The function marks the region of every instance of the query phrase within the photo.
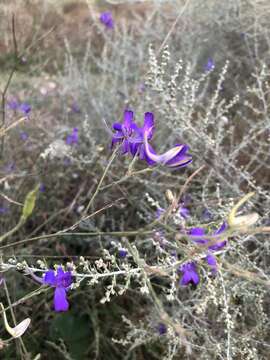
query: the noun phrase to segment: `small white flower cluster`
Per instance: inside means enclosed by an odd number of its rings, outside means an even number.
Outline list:
[[[72,151],[71,147],[67,145],[64,141],[65,140],[57,139],[48,146],[40,155],[41,159],[45,159],[49,158],[51,160],[55,158],[62,159],[66,157],[71,156],[72,152]]]

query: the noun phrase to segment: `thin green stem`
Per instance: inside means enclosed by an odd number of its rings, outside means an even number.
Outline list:
[[[95,191],[88,204],[84,212],[84,214],[88,214],[87,213],[95,199],[100,190],[101,186],[108,171],[110,167],[116,156],[117,152],[119,148],[119,147],[120,146],[116,147],[111,156],[108,163],[100,180]]]

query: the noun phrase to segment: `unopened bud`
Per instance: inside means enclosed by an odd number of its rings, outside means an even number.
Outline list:
[[[171,190],[167,189],[165,193],[167,200],[171,203],[173,203],[175,199],[175,198]]]

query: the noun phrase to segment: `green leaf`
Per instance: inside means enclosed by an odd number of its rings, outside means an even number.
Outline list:
[[[51,338],[55,340],[59,338],[63,339],[73,359],[78,360],[84,358],[86,352],[90,344],[91,334],[91,321],[87,315],[80,316],[74,315],[71,312],[59,314],[52,320],[50,327]]]
[[[40,185],[37,185],[34,189],[28,193],[25,199],[25,200],[22,213],[22,220],[25,221],[32,213],[34,209],[36,201],[37,193]]]

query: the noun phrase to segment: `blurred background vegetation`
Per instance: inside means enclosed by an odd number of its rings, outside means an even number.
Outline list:
[[[162,207],[166,208],[165,190],[177,190],[199,166],[206,165],[206,171],[190,185],[188,205],[192,212],[191,225],[201,224],[204,211],[210,211],[212,223],[225,217],[234,201],[248,191],[256,190],[257,196],[252,205],[259,214],[262,225],[268,224],[270,208],[269,187],[270,182],[269,159],[269,26],[270,5],[267,0],[142,1],[0,0],[0,87],[3,92],[12,73],[12,78],[5,95],[5,110],[2,126],[9,126],[23,115],[7,107],[11,101],[26,102],[32,107],[28,119],[8,132],[3,141],[0,164],[0,227],[2,235],[17,224],[25,196],[37,183],[41,184],[36,208],[32,216],[19,232],[3,243],[0,251],[4,261],[11,257],[34,264],[38,260],[45,261],[48,265],[70,261],[78,262],[80,254],[91,260],[99,259],[102,248],[110,248],[111,236],[91,238],[77,236],[46,239],[10,246],[20,240],[53,233],[73,225],[80,218],[107,164],[110,152],[110,134],[107,129],[113,122],[121,120],[124,108],[133,107],[141,120],[145,111],[153,111],[157,118],[158,133],[154,143],[161,152],[177,141],[190,144],[194,164],[184,171],[168,173],[163,168],[146,175],[135,175],[124,182],[103,190],[91,208],[92,212],[111,206],[79,226],[81,231],[117,231],[138,229],[154,219],[156,209],[147,198],[146,192]],[[158,335],[157,326],[159,320],[152,311],[150,302],[131,286],[127,293],[103,305],[99,301],[104,295],[104,284],[100,283],[93,288],[85,284],[70,293],[71,310],[66,313],[55,314],[51,309],[52,291],[30,298],[14,309],[16,317],[31,316],[32,326],[22,339],[30,356],[25,355],[19,342],[3,349],[0,358],[7,359],[147,359],[168,359],[165,341]],[[228,275],[227,288],[232,290],[232,316],[236,324],[234,337],[235,359],[268,359],[269,353],[269,322],[266,318],[269,308],[266,291],[257,284],[244,285]],[[224,322],[214,323],[219,309],[209,310],[202,322],[195,320],[190,329],[198,341],[191,356],[178,352],[174,359],[227,359],[218,356],[217,343],[225,344]],[[164,80],[168,84],[177,62],[181,59],[183,64],[175,107],[169,87],[159,91],[152,86],[144,88],[150,76],[148,48],[152,44],[156,54],[173,25],[173,31],[168,40],[170,58],[165,69]],[[269,267],[269,245],[250,235],[232,246],[230,261],[238,261],[245,270],[255,271],[259,267],[264,275]],[[15,302],[35,289],[34,282],[15,271],[5,274],[11,301]],[[125,337],[126,329],[122,322],[122,314],[146,330],[145,343],[126,348],[110,339]],[[130,161],[126,158],[118,158],[107,173],[106,185],[111,184],[125,175]],[[67,149],[62,146],[74,127],[79,128],[79,145]],[[111,11],[116,27],[111,31],[98,21],[102,11]],[[169,304],[169,311],[188,323],[189,314]],[[213,59],[216,69],[199,82],[209,58]],[[191,306],[186,295],[179,295],[186,306],[194,310],[199,302],[201,292]],[[50,145],[62,142],[52,156],[42,157]],[[145,248],[150,264],[155,255]],[[164,285],[159,279],[153,279],[157,289]],[[194,81],[199,81],[198,88],[193,91]],[[244,315],[238,323],[239,308]],[[140,164],[135,164],[140,171],[145,167]],[[0,299],[7,301],[3,290]],[[211,296],[206,290],[202,297]],[[183,15],[175,21],[184,8]],[[158,58],[163,61],[162,51]],[[224,65],[229,64],[225,74]]]

